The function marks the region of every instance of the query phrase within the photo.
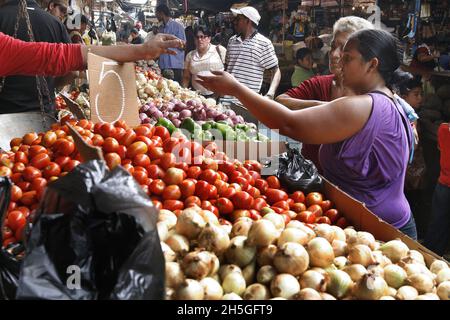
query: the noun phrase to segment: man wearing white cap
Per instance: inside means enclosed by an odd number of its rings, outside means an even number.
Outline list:
[[[235,17],[234,21],[235,29],[238,34],[230,38],[227,49],[226,62],[228,72],[230,73],[240,82],[256,92],[260,92],[263,81],[264,71],[271,70],[271,84],[266,96],[273,99],[281,78],[281,73],[278,64],[278,59],[275,53],[274,47],[270,40],[257,31],[257,27],[261,18],[258,12],[255,8],[249,6],[238,9],[231,9]],[[237,103],[238,101],[233,97],[226,96],[223,101],[228,102]]]

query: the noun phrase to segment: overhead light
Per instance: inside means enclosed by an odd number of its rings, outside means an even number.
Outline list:
[[[354,5],[352,8],[353,12],[355,9]]]

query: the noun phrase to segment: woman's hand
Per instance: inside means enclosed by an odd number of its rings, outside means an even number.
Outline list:
[[[185,42],[176,37],[172,35],[166,34],[157,34],[153,39],[145,41],[143,46],[147,57],[145,58],[148,60],[154,59],[158,57],[163,54],[175,55],[177,52],[169,48],[177,48],[181,49],[185,47]]]
[[[204,76],[206,75],[198,75],[199,80],[198,81],[202,86],[211,91],[217,94],[222,95],[234,95],[238,89],[241,85],[234,77],[234,76],[224,71],[211,71],[213,75]]]

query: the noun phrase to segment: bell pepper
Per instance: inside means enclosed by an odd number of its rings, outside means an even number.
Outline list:
[[[192,134],[197,131],[202,131],[202,127],[191,118],[187,118],[185,119],[184,119],[180,126],[181,129],[185,129],[189,131]]]
[[[169,133],[172,134],[176,128],[175,126],[169,119],[165,118],[159,118],[157,123],[156,125],[162,126],[168,129]]]

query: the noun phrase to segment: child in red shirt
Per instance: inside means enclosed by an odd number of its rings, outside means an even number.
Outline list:
[[[432,218],[425,241],[425,246],[436,253],[442,255],[445,253],[449,243],[450,237],[450,123],[442,123],[438,130],[438,146],[440,150],[440,176],[433,195],[432,208]]]

